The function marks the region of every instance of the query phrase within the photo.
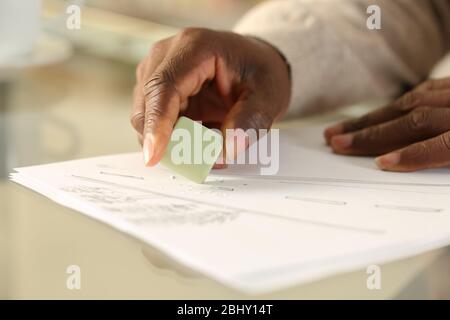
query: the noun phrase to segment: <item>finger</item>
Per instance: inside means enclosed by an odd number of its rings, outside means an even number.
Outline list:
[[[422,83],[413,90],[423,91],[442,90],[446,89],[450,89],[450,77],[446,77],[448,78],[436,79],[430,79]]]
[[[136,68],[136,84],[133,93],[133,108],[130,117],[130,121],[133,127],[138,133],[142,135],[144,127],[145,113],[144,81],[146,75],[151,75],[164,58],[170,39],[165,39],[153,45],[150,50],[148,57],[143,60]]]
[[[405,172],[410,172],[424,169],[445,167],[450,165],[450,132],[447,132],[439,136],[422,142],[420,142],[412,145],[400,150],[385,155],[376,159],[376,163],[380,169],[388,171]]]
[[[236,159],[239,154],[250,146],[254,142],[261,137],[259,129],[264,129],[268,131],[271,127],[274,121],[278,115],[273,108],[269,108],[265,105],[267,100],[260,96],[253,94],[239,100],[232,108],[224,120],[222,127],[222,132],[225,139],[224,158],[231,160]]]
[[[442,79],[431,79],[424,82],[411,91],[394,102],[390,105],[367,114],[359,118],[346,121],[332,126],[326,129],[324,134],[327,144],[330,144],[331,138],[336,135],[355,131],[359,130],[394,119],[403,115],[407,112],[417,107],[423,106],[440,107],[450,107],[450,77]]]
[[[223,169],[227,167],[226,162],[224,156],[224,152],[222,149],[221,153],[213,166],[213,169]],[[214,129],[219,130],[221,129],[222,123],[220,122],[204,122],[203,125],[210,129]]]
[[[186,104],[189,97],[199,92],[204,82],[213,79],[215,75],[215,65],[216,61],[214,55],[198,55],[183,48],[177,48],[167,55],[164,60],[144,86],[145,102],[144,141],[144,160],[146,164],[150,166],[154,165],[160,161],[164,153],[175,123],[178,117],[182,105]]]
[[[324,134],[327,144],[330,144],[332,137],[342,134],[356,131],[372,126],[397,118],[405,114],[405,112],[394,108],[390,105],[385,107],[378,109],[363,116],[358,118],[349,120],[330,127],[325,130]]]
[[[393,108],[403,111],[409,111],[418,107],[423,106],[428,106],[436,108],[450,108],[450,89],[446,89],[444,90],[422,91],[417,91],[417,90],[409,92],[393,103]]]
[[[130,121],[132,126],[138,134],[142,134],[144,126],[144,120],[145,102],[142,85],[136,84],[133,91],[133,104],[132,111],[130,117]]]
[[[217,89],[208,82],[209,84],[204,83],[202,90],[194,96],[190,97],[186,108],[182,109],[181,114],[193,120],[200,121],[204,123],[216,123],[220,124],[218,128],[220,128],[224,118],[232,106],[233,102],[228,102],[227,97],[223,97]]]
[[[223,148],[218,158],[214,164],[213,167],[213,169],[222,169],[227,168],[226,160],[224,155],[224,150]]]
[[[130,122],[132,126],[138,134],[142,134],[143,130],[145,104],[143,92],[142,78],[147,64],[148,64],[148,57],[138,64],[136,71],[136,84],[133,90],[133,101],[132,110],[130,116]]]
[[[215,163],[213,166],[213,169],[223,169],[227,168],[226,164],[219,164]]]
[[[406,115],[397,119],[352,133],[342,135],[334,136],[331,141],[331,145],[334,151],[339,154],[354,155],[377,155],[385,153],[425,139],[431,138],[450,130],[450,109],[436,109],[427,107],[423,107],[417,109]]]

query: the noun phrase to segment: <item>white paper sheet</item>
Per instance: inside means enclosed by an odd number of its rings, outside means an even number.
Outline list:
[[[110,225],[145,242],[185,266],[241,291],[258,294],[314,280],[337,273],[353,270],[409,256],[450,244],[450,188],[446,186],[449,175],[447,170],[392,176],[369,167],[370,159],[336,158],[323,148],[297,144],[289,151],[289,145],[293,140],[311,138],[312,128],[282,133],[283,149],[295,162],[281,167],[283,178],[229,175],[242,173],[243,168],[233,168],[216,172],[202,186],[192,183],[160,167],[150,168],[143,167],[141,154],[115,155],[18,169],[11,179],[48,197],[57,202]]]
[[[405,174],[379,171],[374,162],[374,158],[368,157],[352,157],[333,154],[330,148],[326,146],[323,136],[324,126],[316,126],[307,128],[282,130],[280,134],[280,160],[279,171],[276,177],[266,176],[258,179],[268,179],[285,180],[293,182],[297,181],[324,182],[338,182],[342,183],[403,186],[415,186],[424,187],[433,186],[450,187],[450,168],[436,169]],[[232,165],[225,171],[217,174],[223,174],[244,176],[249,178],[260,175],[260,166]],[[258,146],[254,144],[251,148],[257,150]]]

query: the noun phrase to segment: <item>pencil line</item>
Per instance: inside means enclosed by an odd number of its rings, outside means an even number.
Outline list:
[[[443,209],[434,208],[420,207],[399,206],[397,205],[382,205],[376,204],[374,208],[383,209],[397,210],[404,211],[420,212],[429,213],[438,213],[443,211]]]
[[[144,180],[144,177],[140,176],[136,176],[123,174],[109,172],[103,171],[98,172],[103,175],[119,176],[120,177],[131,178],[135,179]]]
[[[291,183],[307,181],[330,182],[348,183],[355,184],[363,184],[384,185],[407,186],[416,186],[443,187],[450,187],[450,184],[441,184],[419,183],[391,182],[379,181],[346,179],[332,178],[308,177],[300,177],[278,176],[268,176],[256,175],[234,174],[225,174],[224,176],[237,176],[249,179],[260,180],[269,180],[281,182],[285,181]]]
[[[351,186],[335,184],[331,184],[320,182],[299,182],[301,181],[296,182],[280,181],[277,183],[284,184],[290,184],[294,185],[299,184],[307,185],[322,186],[328,186],[340,188],[355,189],[361,190],[360,189],[383,191],[392,191],[404,193],[416,193],[420,194],[443,195],[449,195],[450,193],[450,192],[434,192],[409,190],[401,189],[379,188],[378,188],[374,186],[370,187],[371,186],[359,186],[361,185],[355,186],[356,185]]]
[[[324,204],[331,205],[335,205],[342,206],[347,204],[347,202],[341,201],[329,200],[325,199],[309,198],[300,197],[294,196],[286,196],[285,199],[291,200],[295,200],[309,202]]]

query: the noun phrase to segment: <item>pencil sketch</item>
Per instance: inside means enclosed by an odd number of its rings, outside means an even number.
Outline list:
[[[61,190],[72,194],[112,214],[119,215],[124,218],[129,222],[140,225],[145,224],[160,224],[169,225],[192,224],[196,225],[217,224],[222,224],[234,220],[238,215],[238,211],[236,210],[209,205],[178,199],[174,199],[150,193],[135,192],[128,190],[120,190],[116,188],[104,186],[83,185],[79,184],[61,188]]]
[[[301,197],[295,196],[286,196],[285,199],[289,200],[293,200],[309,202],[321,204],[330,205],[334,205],[343,206],[347,204],[347,202],[343,201],[330,200],[326,199],[312,198]]]
[[[431,213],[438,213],[443,211],[443,209],[436,208],[422,207],[401,206],[397,205],[380,205],[376,204],[374,208],[385,209],[393,210],[408,211],[414,212]]]

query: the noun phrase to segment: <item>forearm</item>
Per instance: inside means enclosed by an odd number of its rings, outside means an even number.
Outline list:
[[[292,116],[334,108],[368,99],[388,97],[398,94],[404,85],[414,85],[427,76],[430,70],[447,51],[450,13],[450,3],[445,0],[370,0],[286,0],[268,2],[248,13],[235,28],[237,32],[258,37],[272,44],[286,57],[292,68],[292,98],[288,114]],[[366,25],[367,14],[366,9],[372,3],[380,6],[382,14],[382,30],[369,30]]]

